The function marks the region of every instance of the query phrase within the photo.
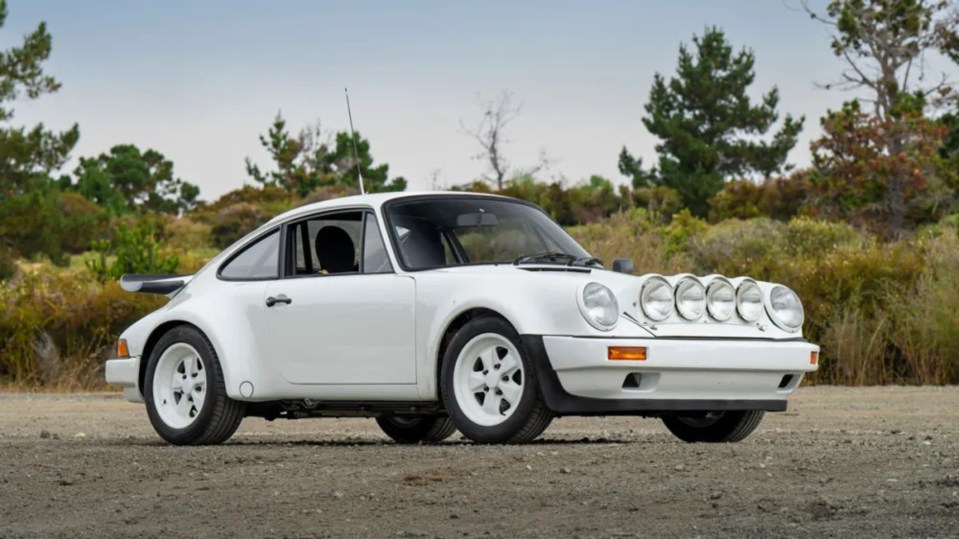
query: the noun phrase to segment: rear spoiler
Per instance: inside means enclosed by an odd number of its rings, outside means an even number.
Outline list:
[[[161,274],[123,274],[120,279],[120,284],[123,290],[130,292],[134,292],[169,295],[175,293],[192,280],[193,275]]]

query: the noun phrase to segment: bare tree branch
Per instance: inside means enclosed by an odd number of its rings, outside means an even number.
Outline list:
[[[483,111],[482,118],[475,128],[468,128],[461,118],[460,123],[461,131],[475,139],[482,149],[474,158],[486,161],[490,171],[483,176],[485,180],[496,185],[498,190],[502,190],[511,169],[511,164],[503,154],[503,146],[509,142],[505,135],[505,128],[520,116],[522,105],[514,102],[514,95],[510,92],[504,91],[496,99],[478,99],[478,103]]]

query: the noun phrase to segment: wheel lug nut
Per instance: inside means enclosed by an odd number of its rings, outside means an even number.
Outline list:
[[[488,392],[490,388],[488,387],[484,387],[484,392]]]
[[[502,379],[502,381],[507,382],[509,381],[509,377],[507,376],[503,376]]]
[[[484,370],[483,373],[483,375],[487,375],[488,374],[488,370]]]
[[[495,363],[494,368],[498,370],[499,369],[501,365],[500,364],[496,364]]]

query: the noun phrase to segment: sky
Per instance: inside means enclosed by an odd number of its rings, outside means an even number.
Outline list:
[[[484,163],[474,158],[480,148],[460,127],[480,121],[479,100],[510,91],[522,105],[521,115],[507,128],[506,156],[519,168],[535,164],[542,149],[552,162],[544,177],[574,183],[598,173],[620,183],[628,180],[618,173],[617,156],[624,145],[647,163],[655,162],[655,139],[642,124],[643,110],[655,72],[670,76],[675,70],[679,45],[712,24],[722,28],[735,48],[748,47],[756,53],[756,80],[750,93],[756,98],[776,85],[780,93],[780,113],[806,117],[805,127],[789,161],[800,166],[809,164],[809,142],[820,133],[819,118],[829,109],[837,109],[851,95],[816,87],[837,77],[843,66],[831,53],[827,31],[800,10],[799,0],[567,1],[280,1],[101,0],[97,1],[9,0],[9,16],[0,33],[0,48],[15,44],[44,20],[53,38],[53,51],[45,70],[63,83],[59,93],[16,104],[15,125],[42,123],[57,130],[79,123],[82,136],[65,171],[72,171],[77,157],[97,155],[120,143],[158,150],[174,162],[176,175],[201,187],[201,198],[209,200],[252,181],[245,172],[246,156],[266,167],[269,159],[257,140],[280,110],[294,131],[318,121],[328,134],[349,128],[343,90],[349,87],[356,129],[369,139],[376,163],[389,162],[391,174],[406,177],[411,189],[442,188],[466,183],[484,174]]]

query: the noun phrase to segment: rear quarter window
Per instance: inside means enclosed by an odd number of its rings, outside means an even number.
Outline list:
[[[220,268],[219,276],[225,279],[234,280],[252,280],[275,279],[279,277],[279,231],[275,230],[257,240],[253,243],[245,247],[237,254],[233,256]]]

